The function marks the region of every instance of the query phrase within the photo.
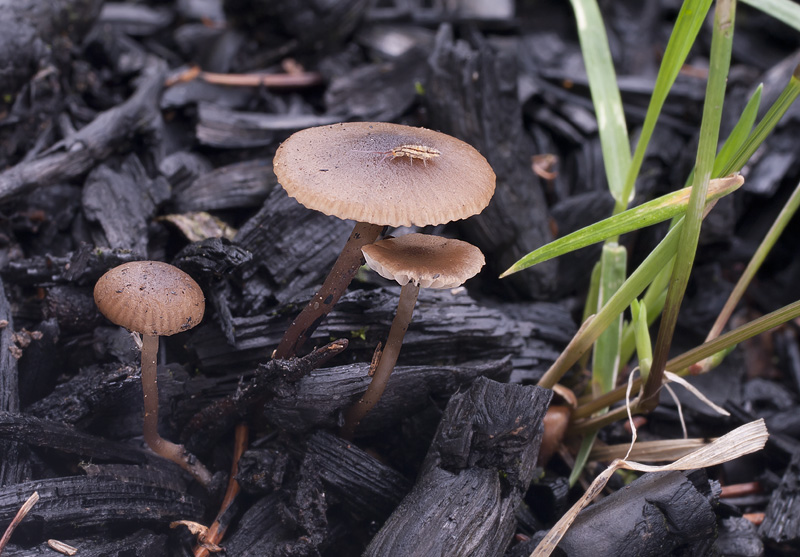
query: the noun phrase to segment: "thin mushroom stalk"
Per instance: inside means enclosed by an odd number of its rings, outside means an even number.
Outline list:
[[[169,441],[161,437],[158,431],[158,417],[159,409],[157,377],[157,360],[159,340],[157,335],[142,334],[142,348],[141,375],[143,391],[144,409],[143,436],[146,443],[155,453],[178,464],[187,471],[204,486],[208,486],[211,482],[212,478],[211,474],[199,460],[187,452],[183,446]]]
[[[345,412],[345,421],[340,433],[344,439],[352,440],[355,430],[363,419],[374,407],[380,399],[384,392],[399,355],[405,334],[411,321],[419,291],[419,285],[412,282],[408,283],[402,287],[397,310],[390,329],[385,346],[370,383],[362,398]]]
[[[380,235],[384,227],[364,222],[357,222],[347,242],[322,286],[299,315],[291,324],[285,333],[278,347],[272,357],[276,359],[287,359],[295,356],[297,352],[314,332],[324,318],[333,308],[347,288],[364,261],[361,250],[363,246],[374,242]]]

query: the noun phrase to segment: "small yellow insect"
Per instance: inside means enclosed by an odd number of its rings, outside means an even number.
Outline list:
[[[382,154],[385,156],[380,160],[382,161],[389,157],[393,159],[400,157],[408,157],[412,166],[414,159],[422,160],[423,164],[427,166],[427,160],[430,160],[441,155],[441,152],[435,148],[422,145],[404,144],[387,151],[357,151],[360,152]]]

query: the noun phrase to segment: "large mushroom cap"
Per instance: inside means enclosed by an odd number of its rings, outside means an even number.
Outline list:
[[[307,207],[339,218],[390,226],[435,225],[466,218],[480,212],[488,205],[495,188],[495,174],[485,158],[472,146],[451,136],[430,130],[388,123],[355,122],[334,124],[301,130],[289,137],[279,148],[274,158],[274,169],[279,181],[289,195]],[[407,147],[404,155],[397,150]]]
[[[100,312],[115,324],[140,333],[167,336],[192,328],[202,320],[204,314],[205,300],[201,288],[188,274],[169,264],[155,261],[138,261],[123,264],[110,270],[99,279],[94,290],[94,298]]]
[[[411,281],[423,288],[453,288],[462,284],[479,272],[485,261],[480,249],[464,241],[423,234],[412,233],[401,237],[385,239],[363,247],[362,252],[369,267],[385,278],[397,281],[401,286]]]

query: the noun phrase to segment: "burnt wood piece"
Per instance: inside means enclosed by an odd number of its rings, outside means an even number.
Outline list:
[[[43,310],[43,314],[47,321],[55,321],[59,333],[68,334],[80,334],[90,330],[103,323],[96,307],[91,289],[87,287],[80,287],[68,285],[57,285],[46,289]]]
[[[205,407],[192,418],[183,430],[181,438],[191,452],[204,452],[212,448],[220,437],[242,419],[253,405],[264,402],[275,395],[293,391],[292,384],[346,349],[348,345],[348,340],[338,340],[328,344],[301,358],[271,360],[260,366],[258,371],[249,382],[237,388],[236,392]]]
[[[415,101],[418,95],[417,89],[420,85],[424,88],[427,52],[420,47],[410,49],[396,60],[360,66],[344,75],[335,75],[325,93],[325,100],[329,113],[338,114],[343,120],[384,121],[390,122],[399,120]]]
[[[20,87],[30,79],[39,70],[54,62],[66,62],[66,54],[73,41],[79,41],[93,24],[99,14],[103,0],[13,0],[0,3],[0,86],[0,94],[5,95],[15,95]]]
[[[15,414],[20,411],[19,391],[17,358],[13,356],[12,350],[16,347],[13,340],[14,333],[13,319],[10,305],[6,296],[4,284],[0,279],[0,411]],[[31,473],[28,460],[29,454],[27,446],[3,439],[0,444],[0,486],[14,485],[29,478]]]
[[[793,455],[778,487],[772,494],[766,511],[764,520],[759,529],[759,533],[768,544],[776,549],[796,549],[800,544],[800,450]]]
[[[61,336],[61,331],[55,319],[48,319],[33,327],[31,331],[23,330],[18,333],[18,337],[29,343],[23,349],[23,356],[18,363],[20,404],[24,407],[50,393],[57,383],[59,377],[63,371],[63,358],[59,344]]]
[[[275,188],[265,202],[261,210],[241,227],[235,239],[235,243],[253,254],[253,260],[243,268],[244,278],[250,278],[260,270],[265,271],[275,297],[282,303],[290,301],[303,290],[321,284],[353,229],[352,223],[308,209],[289,197],[282,188]],[[288,320],[279,325],[281,330],[275,341],[263,353],[268,354],[277,346],[288,324]],[[292,314],[300,310],[292,308]]]
[[[273,171],[271,159],[256,159],[221,167],[201,175],[188,185],[174,189],[174,203],[177,212],[205,211],[260,206],[268,195],[277,185],[277,180]]]
[[[82,432],[68,425],[25,415],[0,412],[0,438],[4,441],[12,441],[42,448],[53,449],[63,453],[80,456],[81,458],[142,464],[147,463],[158,463],[163,460],[152,453],[134,446],[109,440]]]
[[[319,555],[329,539],[326,513],[328,505],[322,483],[318,473],[319,455],[307,454],[300,468],[296,487],[289,493],[284,491],[272,493],[263,498],[250,507],[238,523],[236,530],[229,539],[221,543],[228,555],[247,557],[279,556],[294,557]]]
[[[546,370],[558,354],[549,342],[538,342],[552,326],[532,313],[533,322],[511,319],[503,312],[479,305],[463,291],[424,289],[420,292],[412,322],[405,337],[399,363],[405,365],[423,365],[435,362],[449,366],[463,361],[500,359],[508,355],[519,358],[525,369]],[[372,290],[354,290],[345,294],[317,330],[309,344],[321,345],[330,338],[350,338],[348,353],[354,361],[370,361],[377,342],[384,342],[397,308],[399,287],[388,287]],[[196,353],[203,367],[208,370],[252,369],[277,345],[294,312],[234,318],[236,346],[230,346],[214,327],[201,325],[190,341],[190,346]]]
[[[140,136],[153,137],[160,133],[163,123],[158,104],[166,73],[166,64],[161,60],[152,58],[140,77],[140,81],[136,90],[127,101],[100,114],[89,124],[60,141],[35,158],[24,161],[0,173],[0,203],[38,186],[46,186],[76,178],[89,170],[96,164],[107,158],[131,140]]]
[[[236,111],[210,103],[201,103],[198,107],[198,120],[196,128],[196,134],[198,141],[207,146],[226,149],[266,147],[298,130],[340,122],[341,117],[333,115],[293,114],[272,114],[240,111]]]
[[[180,436],[193,453],[204,453],[251,409],[260,411],[265,421],[280,429],[297,434],[311,431],[317,428],[338,429],[341,425],[341,413],[362,396],[370,381],[367,363],[312,370],[294,384],[288,376],[282,376],[282,367],[273,360],[260,367],[256,373],[241,377],[237,375],[218,379],[193,379],[187,387],[188,391],[173,407],[172,416],[177,423],[188,422]],[[470,384],[480,375],[503,381],[508,379],[511,367],[508,359],[491,361],[474,361],[455,366],[400,366],[396,368],[381,401],[365,419],[359,429],[358,435],[369,435],[396,424],[431,405],[431,397],[448,397],[462,387]],[[197,409],[204,401],[207,406]],[[302,359],[287,361],[300,363]]]
[[[128,438],[141,436],[143,413],[142,392],[138,351],[129,333],[120,328],[115,328],[102,334],[105,338],[117,334],[123,335],[115,339],[119,346],[112,346],[113,350],[119,351],[122,357],[132,357],[133,362],[83,368],[79,373],[60,385],[51,394],[26,407],[26,413],[43,419],[71,424],[94,434],[116,438]],[[159,397],[159,429],[166,438],[174,437],[183,425],[182,419],[189,419],[172,408],[184,398],[196,410],[203,401],[191,401],[195,389],[185,369],[177,363],[158,367]],[[201,376],[194,380],[204,382]]]
[[[649,473],[582,511],[560,542],[554,555],[574,557],[595,557],[599,555],[632,556],[663,556],[682,548],[681,554],[694,554],[692,547],[706,544],[715,538],[717,527],[716,507],[720,490],[718,482],[708,480],[703,469],[689,473],[673,472]]]
[[[240,520],[234,533],[222,543],[227,555],[235,555],[239,557],[260,557],[278,555],[294,556],[307,555],[314,555],[319,553],[288,552],[289,548],[293,540],[298,539],[297,530],[288,509],[289,502],[283,492],[275,492],[264,497],[251,506]]]
[[[89,429],[97,420],[108,421],[124,414],[141,413],[141,380],[137,364],[127,365],[107,364],[102,366],[92,366],[83,369],[69,380],[59,384],[51,394],[37,401],[25,409],[30,416],[53,422],[59,422],[74,425],[82,429]],[[132,424],[129,431],[120,429],[117,423],[117,433],[141,434],[141,425]],[[133,352],[134,343],[130,340],[126,347],[128,352]],[[130,335],[125,336],[130,339]]]
[[[364,556],[460,555],[465,557],[503,555],[516,527],[515,513],[532,478],[543,431],[542,420],[553,392],[538,387],[503,384],[480,377],[468,391],[454,395],[448,404],[415,486],[369,544]]]
[[[246,450],[239,460],[236,479],[242,491],[248,494],[261,496],[276,491],[282,486],[290,461],[289,453],[284,446],[274,447],[269,446]]]
[[[102,229],[102,234],[98,234],[94,244],[106,247],[129,250],[142,257],[146,257],[148,253],[148,225],[156,213],[158,206],[170,197],[170,189],[167,180],[160,176],[152,180],[148,177],[144,167],[136,155],[131,155],[124,160],[119,171],[104,164],[99,165],[90,172],[86,179],[83,191],[83,211],[88,220],[99,223]]]
[[[487,256],[487,267],[482,278],[499,275],[525,254],[553,239],[548,227],[548,216],[541,182],[530,169],[533,144],[523,128],[522,110],[517,95],[517,65],[513,54],[495,51],[478,33],[471,34],[469,42],[454,39],[452,26],[445,24],[439,30],[434,49],[429,58],[429,76],[424,98],[429,108],[430,127],[464,140],[480,151],[492,166],[497,176],[497,188],[490,204],[482,213],[459,224],[460,233],[467,240],[481,248]],[[495,286],[525,297],[542,299],[555,288],[555,263],[545,263],[497,282]]]
[[[87,536],[73,539],[69,538],[62,538],[57,540],[79,549],[78,557],[164,557],[170,554],[168,548],[168,536],[164,534],[159,534],[146,530],[139,530],[136,532],[123,538],[111,538],[107,535]],[[26,548],[8,545],[3,553],[4,557],[33,557],[37,556],[54,557],[58,555],[46,541],[34,547]]]
[[[510,359],[467,362],[453,366],[397,366],[391,376],[386,390],[375,408],[365,416],[356,432],[359,437],[375,434],[423,410],[432,404],[431,397],[446,398],[483,376],[500,381],[507,380],[511,370]],[[264,418],[273,425],[289,432],[298,433],[320,428],[334,429],[341,426],[341,413],[359,400],[371,380],[368,374],[368,365],[364,363],[315,370],[298,382],[293,390],[284,392],[267,403],[264,409]]]
[[[190,244],[180,251],[173,260],[173,264],[191,275],[201,284],[209,302],[216,312],[216,318],[228,344],[235,345],[235,327],[230,300],[232,296],[232,282],[237,280],[239,274],[237,270],[251,261],[253,256],[249,251],[223,238],[215,237]]]
[[[382,523],[392,512],[411,488],[411,482],[399,473],[351,443],[339,437],[323,432],[318,432],[309,439],[306,450],[308,455],[315,455],[318,473],[329,497],[329,505],[339,502],[347,512],[361,521],[372,521],[377,524]]]
[[[78,532],[87,534],[105,529],[123,526],[141,527],[148,524],[164,526],[171,521],[180,519],[201,521],[205,510],[200,501],[183,491],[177,491],[129,477],[122,479],[108,476],[88,477],[83,475],[23,482],[12,486],[0,488],[0,529],[5,529],[26,499],[36,490],[41,498],[18,528],[19,535],[39,540],[43,536],[74,535]]]
[[[717,555],[736,557],[760,557],[764,555],[764,545],[758,534],[758,528],[749,520],[743,517],[730,517],[719,521],[718,537],[713,545]]]
[[[272,36],[302,51],[316,51],[342,48],[341,44],[355,30],[365,15],[372,2],[368,0],[338,0],[321,3],[315,0],[223,0],[223,6],[226,16],[233,25],[247,29],[257,29],[260,36]],[[257,60],[249,60],[249,64],[255,64]]]

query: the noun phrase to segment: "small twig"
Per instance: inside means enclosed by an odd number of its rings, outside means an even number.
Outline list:
[[[3,536],[0,540],[0,553],[1,555],[10,539],[13,532],[33,507],[39,501],[39,496],[38,492],[33,492],[33,493],[20,508],[11,522],[8,526]]]
[[[233,504],[240,490],[240,486],[235,478],[238,472],[238,463],[247,446],[248,438],[248,429],[246,423],[239,423],[236,428],[233,461],[228,486],[222,504],[215,520],[204,536],[198,539],[198,544],[194,550],[194,557],[209,557],[212,548],[216,547],[226,532],[229,521],[223,520]]]
[[[759,494],[763,492],[760,482],[756,481],[750,482],[721,486],[720,498],[729,498],[745,496],[746,495]]]
[[[322,83],[322,75],[316,72],[302,72],[279,74],[261,74],[257,73],[237,74],[225,74],[202,71],[198,66],[193,66],[185,71],[167,80],[165,84],[168,88],[178,83],[190,82],[195,79],[200,79],[208,83],[229,86],[252,87],[264,87],[277,89],[307,87]]]

